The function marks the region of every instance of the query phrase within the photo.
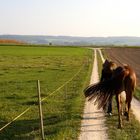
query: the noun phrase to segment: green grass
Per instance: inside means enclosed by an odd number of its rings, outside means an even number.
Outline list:
[[[140,100],[140,87],[137,87],[135,90],[135,91],[134,95],[136,99]]]
[[[131,113],[130,119],[129,123],[126,119],[127,118],[123,116],[122,119],[123,117],[123,128],[121,129],[116,128],[118,127],[118,115],[116,103],[115,99],[114,98],[113,105],[114,105],[113,110],[113,116],[109,117],[106,117],[106,123],[108,128],[108,132],[107,130],[109,137],[109,139],[114,140],[139,140],[140,138],[140,126],[139,122],[135,119],[135,116]]]
[[[123,116],[123,127],[122,129],[118,129],[118,114],[116,102],[115,97],[113,99],[113,116],[109,117],[110,116],[106,115],[106,123],[105,121],[107,128],[108,126],[107,134],[108,132],[108,136],[110,140],[139,140],[140,138],[140,126],[139,122],[135,119],[135,117],[131,112],[130,121],[131,122],[126,121],[126,117]],[[101,63],[101,58],[98,57],[99,61],[99,63]],[[101,70],[99,66],[99,73],[101,73]],[[106,54],[104,54],[105,59],[106,58]],[[100,65],[102,64],[98,64]]]
[[[43,98],[50,94],[52,92],[68,80],[82,67],[80,73],[73,80],[52,96],[48,97],[43,103],[43,112],[44,122],[45,138],[48,140],[58,140],[65,139],[72,140],[77,138],[79,133],[81,118],[81,114],[83,110],[84,102],[83,88],[85,87],[89,79],[90,74],[91,70],[91,61],[92,55],[91,50],[86,49],[82,48],[70,47],[41,47],[37,46],[33,47],[21,46],[0,46],[0,86],[1,84],[0,93],[0,127],[7,123],[23,111],[29,106],[33,107],[25,114],[9,126],[0,132],[0,139],[19,140],[24,140],[40,139],[38,108],[37,103],[37,95],[36,80],[40,80],[41,84],[41,93]]]

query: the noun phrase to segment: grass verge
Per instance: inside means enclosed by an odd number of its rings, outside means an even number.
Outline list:
[[[134,97],[140,101],[140,87],[137,87],[135,90]]]

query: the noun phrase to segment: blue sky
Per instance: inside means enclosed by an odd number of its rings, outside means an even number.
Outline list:
[[[0,34],[13,34],[36,35],[61,35],[82,36],[140,36],[140,7],[139,9],[140,4],[140,0],[0,0]]]

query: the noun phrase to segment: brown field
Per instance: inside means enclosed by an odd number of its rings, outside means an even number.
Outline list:
[[[135,70],[137,78],[137,85],[140,86],[140,48],[109,48],[111,49],[106,49],[105,51],[108,57],[112,59],[110,60],[114,60],[118,65],[120,65],[119,60],[122,63],[124,63],[128,64]]]
[[[16,40],[8,39],[0,39],[0,44],[25,44],[25,42]]]

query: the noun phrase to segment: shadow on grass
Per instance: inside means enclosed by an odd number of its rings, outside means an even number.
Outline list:
[[[35,138],[35,132],[38,131],[39,127],[39,120],[16,120],[18,121],[14,122],[6,128],[1,131],[0,134],[0,139],[9,140],[17,140],[24,139],[22,140],[27,139],[27,140],[29,139],[31,140]],[[3,121],[0,125],[1,127],[8,122],[4,121],[6,122]]]
[[[22,105],[38,105],[38,102],[36,101],[29,101],[22,103]]]
[[[0,134],[0,140],[29,140],[40,139],[40,126],[39,119],[33,119],[31,120],[18,120],[14,122],[6,128],[1,131]],[[62,130],[60,129],[65,129],[66,125],[64,122],[68,119],[66,116],[58,115],[49,115],[51,116],[47,116],[44,120],[44,132],[46,137],[51,137],[57,135],[58,132]],[[8,123],[7,121],[0,119],[0,128],[4,125]],[[73,127],[70,125],[66,126],[69,127]]]

